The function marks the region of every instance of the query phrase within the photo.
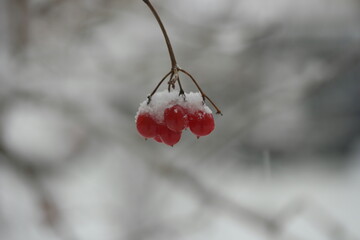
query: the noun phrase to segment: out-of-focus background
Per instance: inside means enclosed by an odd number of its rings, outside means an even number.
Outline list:
[[[211,135],[198,140],[188,132],[183,135],[181,142],[173,148],[140,138],[135,128],[134,117],[138,107],[170,67],[168,53],[158,25],[146,5],[140,0],[0,0],[0,240],[238,240],[282,239],[287,240],[360,240],[360,2],[356,0],[220,0],[152,0],[167,27],[180,66],[194,75],[208,95],[220,106],[224,116],[216,116],[216,129]],[[187,92],[196,90],[189,79],[181,78]]]

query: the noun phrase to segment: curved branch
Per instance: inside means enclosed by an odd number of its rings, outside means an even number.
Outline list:
[[[165,41],[167,45],[170,57],[172,68],[175,68],[177,65],[174,52],[168,35],[166,30],[162,22],[160,17],[155,9],[149,0],[143,0],[147,5],[150,9],[155,17],[160,27],[165,39]]]
[[[194,83],[200,92],[204,101],[205,101],[206,98],[212,105],[216,110],[217,111],[216,114],[218,114],[223,115],[221,111],[216,105],[203,91],[195,79],[191,74],[184,70],[180,68],[179,67],[179,71],[180,71],[187,75]]]

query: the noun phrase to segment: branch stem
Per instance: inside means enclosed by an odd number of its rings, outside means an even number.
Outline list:
[[[177,66],[177,64],[174,52],[169,38],[166,30],[163,24],[161,19],[156,10],[151,3],[150,0],[143,0],[147,5],[150,9],[155,17],[160,27],[165,39],[165,43],[166,42],[170,57],[172,68],[176,68]]]
[[[170,76],[170,80],[168,82],[168,91],[170,92],[172,87],[174,90],[177,81],[180,89],[179,95],[183,95],[185,98],[185,93],[182,87],[178,72],[182,72],[188,76],[194,83],[200,92],[204,103],[205,103],[206,98],[216,110],[216,114],[222,114],[220,110],[210,98],[206,95],[192,75],[178,66],[172,46],[169,37],[160,17],[156,10],[149,0],[142,0],[150,9],[157,21],[160,27],[164,37],[168,49],[171,62],[171,68],[170,72],[166,74],[164,78],[161,80],[153,91],[148,97],[148,105],[151,101],[152,97],[158,89],[168,76]]]

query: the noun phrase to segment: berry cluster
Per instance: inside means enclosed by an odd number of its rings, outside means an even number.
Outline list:
[[[180,141],[183,130],[190,128],[190,131],[198,137],[205,136],[211,133],[215,129],[214,119],[211,110],[204,104],[207,99],[215,109],[217,114],[222,114],[220,110],[210,98],[205,93],[192,75],[178,66],[173,49],[165,28],[156,10],[149,0],[143,0],[150,9],[158,23],[164,36],[169,53],[171,64],[171,69],[160,81],[152,93],[148,96],[148,100],[141,103],[140,107],[136,115],[135,119],[138,132],[145,138],[152,138],[156,141],[162,143],[172,146]],[[193,93],[185,94],[180,79],[180,73],[185,74],[195,84],[199,91],[198,93]],[[168,91],[157,92],[161,84],[168,79]],[[175,91],[177,83],[179,86],[179,91]]]
[[[156,141],[162,143],[172,146],[180,141],[183,130],[189,128],[191,132],[199,138],[200,137],[208,135],[214,130],[215,126],[214,119],[211,111],[203,102],[200,93],[190,93],[180,97],[177,91],[171,92],[163,91],[153,95],[152,100],[150,104],[146,101],[141,104],[135,119],[138,132],[145,138],[152,138]]]

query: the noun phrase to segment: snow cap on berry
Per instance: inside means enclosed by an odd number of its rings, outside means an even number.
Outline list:
[[[180,105],[186,109],[187,109],[188,113],[192,114],[193,113],[199,110],[201,110],[207,113],[212,113],[211,109],[203,103],[203,100],[201,95],[199,92],[193,93],[195,92],[191,92],[184,95],[186,95],[186,102],[182,101]]]
[[[204,104],[201,94],[199,92],[195,93],[191,92],[185,94],[185,101],[183,96],[179,95],[179,91],[175,91],[169,92],[165,89],[164,91],[158,92],[153,95],[149,104],[148,103],[148,99],[141,103],[137,113],[134,119],[137,119],[140,113],[148,113],[153,117],[156,122],[160,123],[164,122],[164,112],[166,108],[171,107],[177,104],[181,106],[186,109],[188,113],[193,113],[199,110],[201,110],[207,113],[212,113],[211,109]]]

